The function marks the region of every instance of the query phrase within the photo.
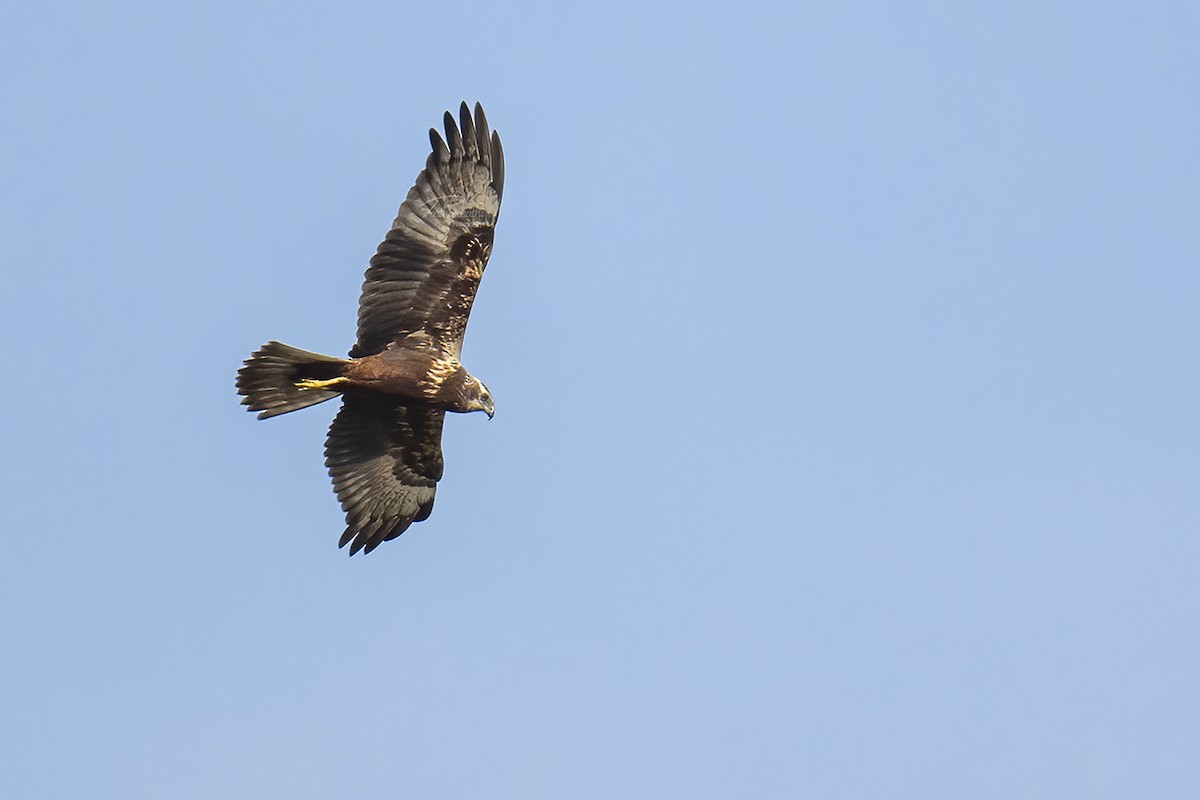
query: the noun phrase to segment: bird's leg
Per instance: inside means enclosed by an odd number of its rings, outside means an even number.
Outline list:
[[[349,382],[346,377],[339,376],[328,380],[304,379],[294,382],[298,388],[306,390],[326,390]]]

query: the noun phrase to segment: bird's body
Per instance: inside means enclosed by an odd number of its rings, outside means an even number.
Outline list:
[[[349,361],[343,374],[349,386],[445,408],[450,411],[470,412],[468,388],[473,378],[457,360],[403,348],[390,348],[380,353]]]
[[[366,272],[360,303],[357,342],[346,359],[314,353],[271,341],[253,354],[238,373],[238,390],[249,409],[266,418],[342,396],[345,401],[326,438],[326,463],[348,521],[339,546],[352,542],[351,553],[369,551],[429,516],[442,470],[441,431],[445,412],[495,411],[489,391],[460,364],[462,342],[473,301],[489,257],[503,189],[503,155],[498,135],[489,133],[483,110],[477,103],[473,118],[465,103],[460,107],[459,126],[448,112],[445,116],[446,141],[431,129],[432,152]]]

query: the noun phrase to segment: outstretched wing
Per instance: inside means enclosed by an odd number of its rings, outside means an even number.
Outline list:
[[[482,107],[476,104],[473,118],[465,102],[460,106],[460,127],[449,112],[444,115],[445,142],[434,128],[430,130],[432,153],[401,206],[390,231],[371,260],[360,297],[357,342],[350,354],[354,358],[379,353],[390,343],[418,330],[429,333],[442,351],[459,356],[469,313],[490,252],[502,197],[504,176],[503,155],[498,134],[490,133]]]
[[[326,462],[336,493],[346,514],[347,527],[339,543],[340,548],[352,541],[351,556],[361,549],[368,553],[384,541],[396,538],[413,523],[426,519],[432,511],[437,483],[444,471],[440,440],[445,411],[419,406],[409,406],[390,397],[349,394],[344,395],[344,404],[331,426],[326,443]]]

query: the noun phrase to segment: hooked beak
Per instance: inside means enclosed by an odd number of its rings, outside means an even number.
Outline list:
[[[494,406],[493,402],[489,400],[482,410],[484,410],[490,421],[494,416]]]

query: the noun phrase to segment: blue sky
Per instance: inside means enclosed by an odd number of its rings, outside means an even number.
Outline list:
[[[1200,249],[1196,11],[1192,4],[889,3],[691,5],[645,4],[28,4],[5,11],[0,58],[5,147],[0,154],[7,271],[0,326],[9,351],[1,610],[7,655],[0,667],[5,784],[12,797],[446,797],[1193,798],[1200,795],[1198,614]],[[360,275],[427,154],[426,129],[461,100],[481,100],[506,146],[507,184],[495,249],[469,328],[463,359],[493,390],[498,413],[448,419],[445,475],[432,518],[364,559],[334,547],[344,524],[321,461],[331,405],[260,423],[238,406],[232,378],[243,357],[268,338],[336,354],[351,346]]]

